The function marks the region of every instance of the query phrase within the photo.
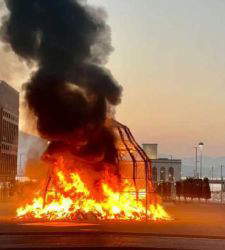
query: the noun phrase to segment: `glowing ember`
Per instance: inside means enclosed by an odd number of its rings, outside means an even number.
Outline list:
[[[116,177],[108,174],[108,178],[103,178],[102,182],[96,188],[98,193],[102,193],[97,198],[96,194],[91,190],[89,190],[88,185],[82,178],[80,174],[77,173],[80,171],[67,173],[62,159],[55,164],[54,173],[54,178],[51,189],[47,192],[45,201],[41,195],[33,199],[32,203],[17,209],[17,217],[20,219],[39,219],[48,221],[63,220],[81,220],[86,219],[109,220],[144,220],[146,216],[145,197],[139,195],[139,199],[137,200],[134,186],[126,180],[118,185],[118,181]],[[170,219],[170,217],[165,211],[161,205],[157,204],[151,204],[147,210],[148,218],[155,220],[161,219],[166,220]]]

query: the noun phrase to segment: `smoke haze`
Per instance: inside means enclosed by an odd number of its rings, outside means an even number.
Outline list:
[[[82,150],[84,154],[92,152],[98,153],[106,150],[103,144],[108,142],[109,151],[114,152],[114,138],[112,132],[105,125],[108,105],[116,106],[121,101],[121,88],[109,71],[104,65],[113,49],[111,45],[111,31],[105,20],[107,16],[104,10],[88,6],[85,1],[65,0],[25,0],[21,1],[13,0],[4,0],[9,13],[3,17],[3,24],[1,28],[2,40],[6,45],[10,45],[14,52],[28,63],[37,65],[37,71],[32,74],[30,79],[24,86],[26,100],[29,108],[37,118],[37,127],[40,134],[51,141],[63,141],[69,144],[73,143],[86,145]],[[113,156],[108,156],[112,161]]]

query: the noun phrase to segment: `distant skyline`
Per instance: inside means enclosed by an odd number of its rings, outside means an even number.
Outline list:
[[[221,0],[210,1],[206,0],[131,0],[127,1],[115,0],[90,0],[86,2],[104,7],[108,14],[108,21],[112,29],[112,43],[115,50],[110,57],[107,66],[124,88],[122,102],[117,108],[116,116],[119,121],[129,126],[139,143],[159,143],[159,152],[171,154],[178,157],[185,156],[192,156],[194,152],[193,146],[202,140],[205,145],[204,154],[211,156],[225,155],[225,32],[225,1]],[[7,53],[0,47],[1,65],[0,78],[7,81],[17,88],[28,76],[28,66],[21,62],[11,53]],[[4,12],[4,7],[0,13]]]

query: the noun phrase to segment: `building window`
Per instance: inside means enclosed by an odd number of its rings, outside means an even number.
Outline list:
[[[160,170],[160,181],[164,181],[162,182],[166,181],[166,171],[165,167],[161,167]]]

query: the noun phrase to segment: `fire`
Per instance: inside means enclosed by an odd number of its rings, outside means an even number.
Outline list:
[[[97,192],[102,194],[97,196],[89,189],[88,185],[79,173],[79,170],[71,172],[62,171],[65,168],[62,160],[56,163],[54,170],[54,178],[51,189],[47,191],[45,199],[44,199],[43,195],[36,196],[31,203],[17,209],[17,218],[24,220],[29,219],[33,220],[38,219],[47,221],[66,220],[87,220],[91,219],[102,220],[135,220],[140,221],[146,219],[146,212],[149,219],[154,220],[162,219],[167,221],[170,217],[160,204],[153,204],[149,205],[147,211],[145,204],[145,196],[139,195],[139,199],[137,199],[134,186],[132,183],[126,180],[118,185],[117,178],[111,175],[108,175],[109,178],[103,178],[103,181],[98,185]]]

